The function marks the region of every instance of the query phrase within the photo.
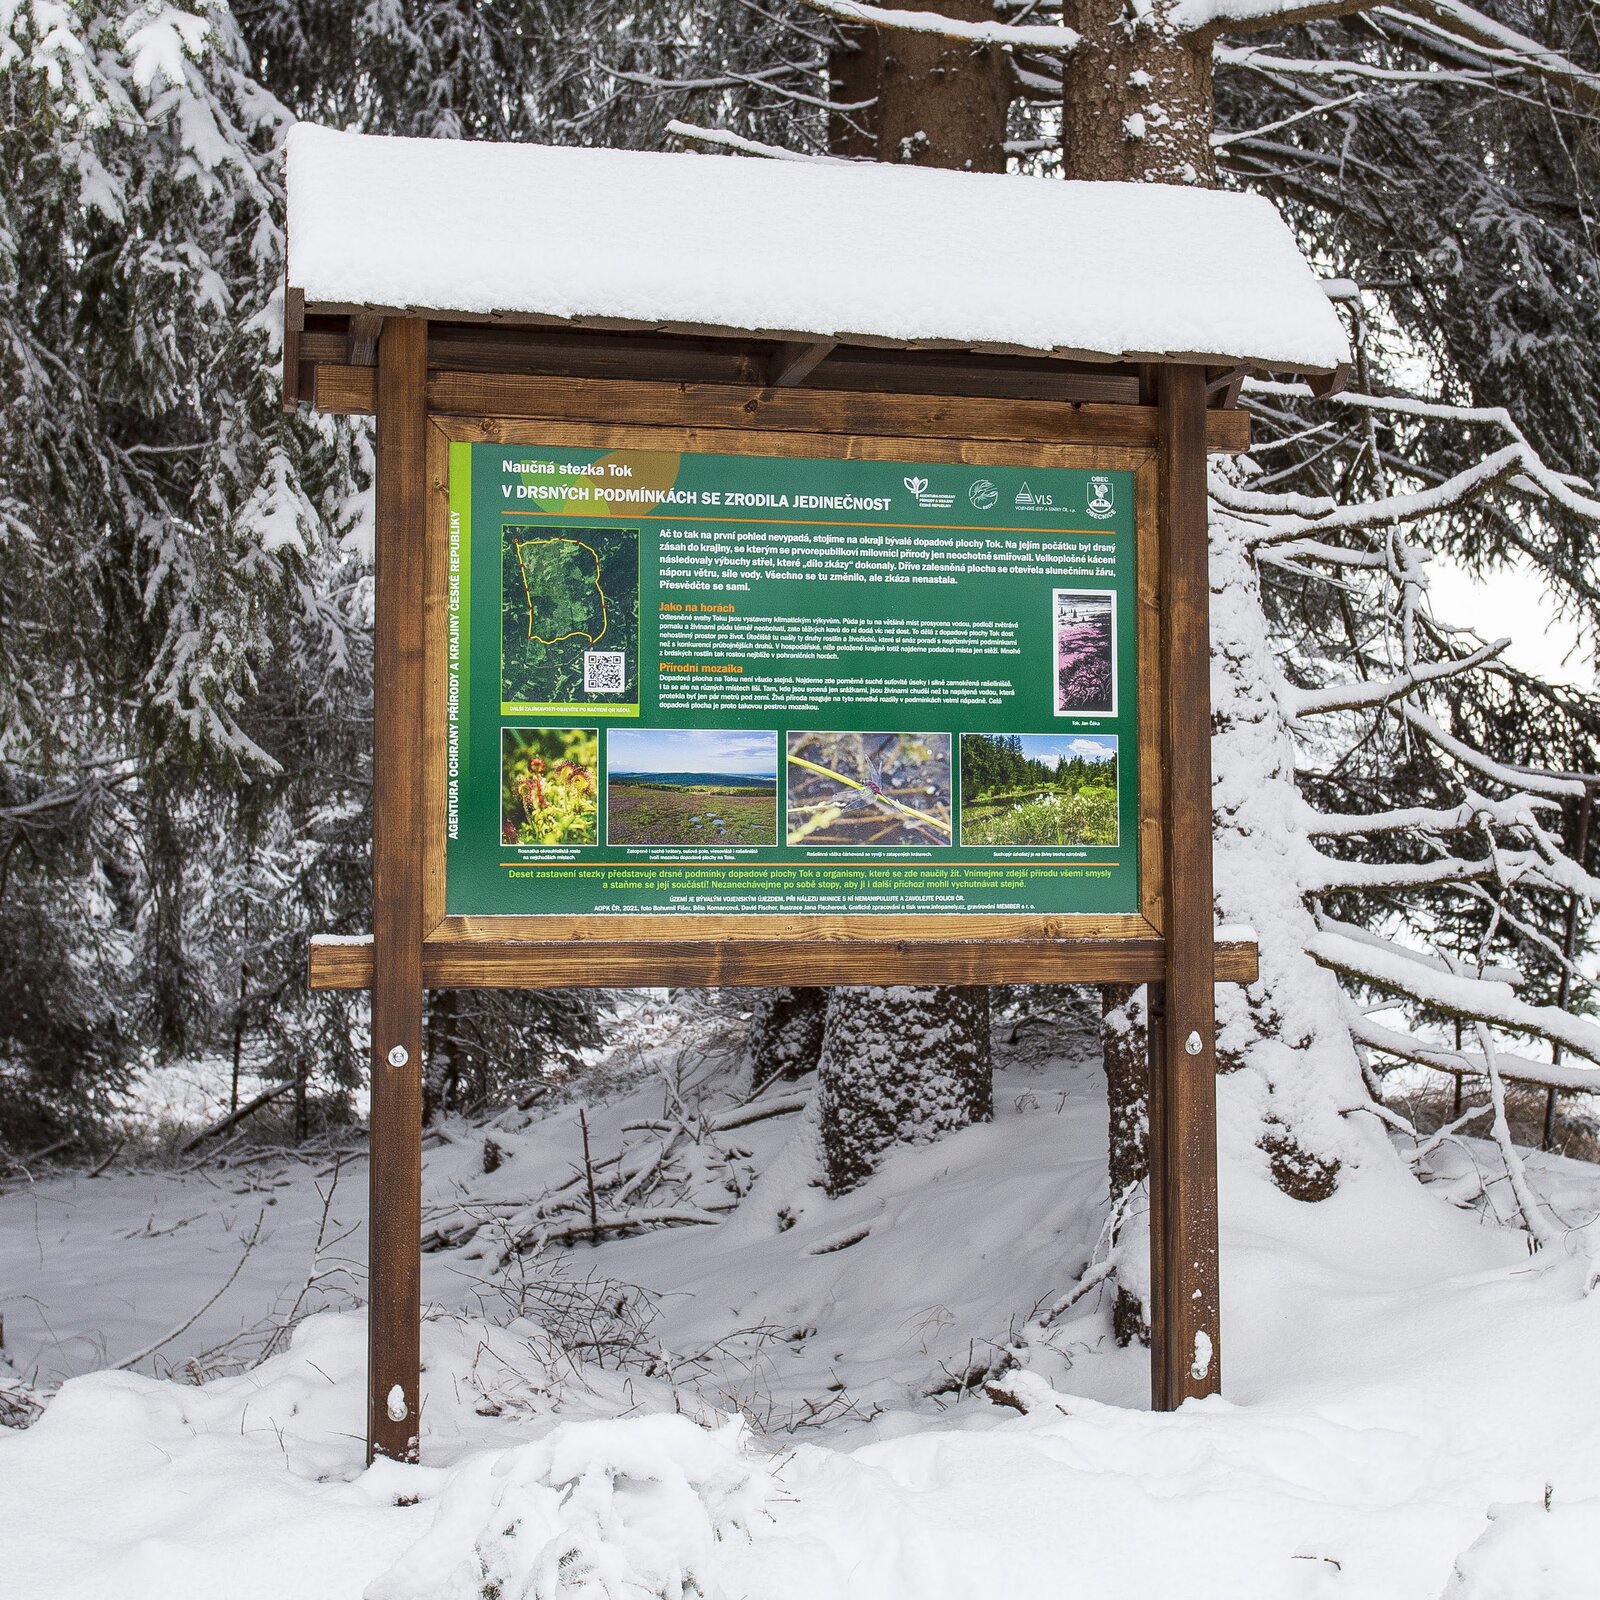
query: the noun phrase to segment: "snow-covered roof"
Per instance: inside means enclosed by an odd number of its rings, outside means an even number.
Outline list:
[[[299,124],[288,141],[288,282],[316,306],[575,319],[809,337],[943,343],[1116,358],[1204,357],[1324,372],[1349,359],[1342,325],[1276,209],[1263,196],[1162,185],[1076,182],[863,163],[799,161],[368,136]]]

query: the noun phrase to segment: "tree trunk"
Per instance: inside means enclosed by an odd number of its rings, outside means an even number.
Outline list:
[[[1107,985],[1102,987],[1102,1044],[1108,1106],[1108,1156],[1109,1190],[1113,1211],[1122,1213],[1118,1239],[1137,1249],[1137,1236],[1148,1233],[1147,1225],[1140,1227],[1132,1221],[1139,1189],[1148,1181],[1149,1073],[1143,987]],[[1133,1285],[1143,1274],[1119,1274],[1112,1324],[1118,1345],[1150,1342],[1148,1311],[1142,1296]]]
[[[794,1076],[811,1065],[804,1052],[820,1047],[820,1131],[828,1193],[843,1194],[870,1177],[887,1147],[899,1142],[922,1143],[993,1114],[988,990],[979,988],[835,989],[827,999],[824,1029],[811,1034],[797,1015],[789,1035]],[[862,28],[844,30],[830,63],[834,102],[846,108],[870,101],[864,109],[836,111],[829,119],[833,154],[891,162],[992,172],[1005,171],[1004,145],[1013,78],[1005,53],[931,35]],[[988,0],[904,0],[907,6],[972,20],[993,20]]]
[[[781,987],[760,991],[755,1002],[752,1032],[752,1084],[759,1085],[778,1077],[794,1080],[817,1066],[821,1053],[826,1014],[826,992],[820,989]]]
[[[835,112],[829,119],[830,144],[834,154],[889,162],[993,172],[1006,170],[1005,142],[1012,83],[1010,64],[1003,50],[916,32],[854,28],[842,30],[843,43],[829,59],[835,102],[845,107],[876,100],[869,108]],[[995,20],[989,0],[901,0],[901,9],[935,11],[964,21]]]
[[[1063,21],[1083,35],[1079,46],[1065,57],[1063,92],[1063,172],[1070,179],[1216,184],[1216,170],[1210,142],[1213,125],[1212,39],[1180,35],[1165,24],[1173,0],[1156,0],[1147,20],[1133,20],[1125,0],[1064,0]]]
[[[992,1119],[993,1101],[988,990],[976,987],[944,988],[902,986],[888,989],[842,988],[831,991],[820,1077],[820,1102],[825,1186],[831,1196],[848,1192],[869,1177],[891,1145],[927,1143],[970,1123]]]

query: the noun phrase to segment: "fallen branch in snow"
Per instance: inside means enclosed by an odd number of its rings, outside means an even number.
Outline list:
[[[105,1172],[115,1160],[127,1143],[125,1137],[116,1141],[107,1155],[93,1167],[89,1171],[86,1176],[91,1179],[99,1176]]]
[[[290,1090],[294,1085],[294,1079],[288,1079],[264,1091],[246,1104],[228,1114],[194,1135],[181,1146],[180,1154],[189,1154],[209,1139],[225,1133]]]
[[[10,1362],[4,1353],[0,1350],[0,1428],[24,1429],[30,1426],[42,1412],[48,1399],[47,1394],[28,1381]]]
[[[561,1243],[601,1233],[616,1232],[657,1225],[717,1224],[724,1219],[711,1210],[663,1208],[600,1216],[592,1221],[585,1219],[565,1225],[538,1228],[512,1239],[502,1254],[501,1265],[505,1264],[512,1255],[539,1248],[546,1243]]]
[[[329,1280],[348,1275],[349,1269],[343,1265],[324,1267],[327,1250],[340,1243],[354,1231],[355,1224],[348,1225],[334,1240],[328,1238],[332,1207],[343,1163],[336,1160],[331,1181],[322,1195],[322,1207],[309,1269],[286,1313],[275,1316],[272,1330],[256,1359],[262,1362],[283,1347],[302,1318],[305,1303],[313,1291]]]
[[[1492,1133],[1504,1163],[1508,1180],[1529,1233],[1540,1247],[1555,1243],[1559,1236],[1546,1217],[1528,1181],[1525,1166],[1512,1139],[1506,1111],[1505,1084],[1498,1067],[1496,1052],[1487,1027],[1480,1021],[1474,1024],[1488,1070],[1493,1116]]]
[[[674,119],[667,124],[667,132],[684,141],[728,149],[744,155],[787,161],[849,165],[843,158],[801,152],[753,140],[726,129],[704,127]]]
[[[1089,1268],[1073,1289],[1056,1301],[1039,1319],[1039,1326],[1047,1326],[1077,1303],[1093,1290],[1115,1274],[1115,1256],[1105,1259]]]
[[[9,1168],[26,1172],[29,1163],[37,1163],[74,1146],[79,1142],[79,1136],[74,1133],[21,1157],[7,1157],[4,1164]]]
[[[217,1291],[186,1319],[160,1338],[133,1353],[112,1364],[109,1370],[127,1370],[155,1353],[185,1332],[213,1305],[217,1302],[237,1278],[259,1241],[264,1212],[260,1212],[250,1234],[246,1237],[241,1254],[227,1278]]]

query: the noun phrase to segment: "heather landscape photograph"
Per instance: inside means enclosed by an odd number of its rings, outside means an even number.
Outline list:
[[[700,730],[611,729],[607,736],[607,843],[613,845],[773,845],[777,840],[777,732]]]
[[[1055,714],[1097,717],[1117,714],[1115,596],[1103,591],[1057,590],[1053,594],[1055,651]]]

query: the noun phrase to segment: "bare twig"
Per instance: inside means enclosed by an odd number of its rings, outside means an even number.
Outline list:
[[[238,1277],[259,1239],[264,1213],[259,1213],[251,1232],[246,1238],[239,1258],[227,1278],[217,1291],[186,1319],[160,1338],[112,1365],[111,1370],[127,1370],[159,1350],[186,1331],[213,1305],[217,1302]]]

